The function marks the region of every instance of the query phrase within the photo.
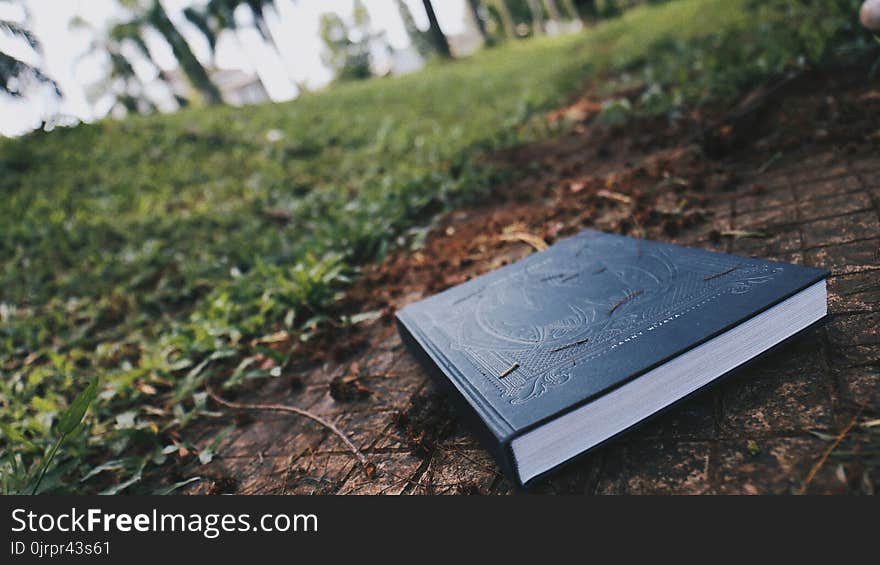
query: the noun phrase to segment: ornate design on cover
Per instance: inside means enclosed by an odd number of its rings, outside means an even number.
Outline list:
[[[461,351],[480,373],[497,388],[500,395],[514,405],[524,403],[572,380],[576,367],[628,343],[727,294],[742,294],[774,278],[782,269],[781,265],[723,255],[709,255],[702,251],[677,248],[672,255],[668,247],[646,241],[635,243],[628,238],[594,237],[594,233],[586,232],[557,244],[558,250],[506,269],[505,274],[468,293],[448,295],[433,316],[434,327],[444,333],[453,349]],[[515,364],[517,368],[502,378],[498,378]]]

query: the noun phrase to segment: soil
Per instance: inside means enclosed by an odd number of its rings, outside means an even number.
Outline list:
[[[238,421],[233,414],[182,432],[195,445],[206,445],[230,421],[238,422],[237,430],[222,442],[212,463],[200,466],[194,456],[177,462],[174,476],[206,476],[186,489],[189,493],[509,493],[515,490],[462,425],[397,338],[392,315],[407,304],[514,261],[585,228],[829,268],[830,321],[710,391],[569,466],[535,488],[540,493],[680,493],[875,492],[880,485],[876,428],[861,426],[880,412],[880,308],[880,133],[880,84],[869,82],[865,68],[803,74],[783,88],[758,87],[743,100],[759,108],[739,123],[742,107],[703,109],[677,118],[636,119],[621,127],[603,126],[595,119],[599,103],[590,93],[546,116],[549,121],[566,121],[566,134],[488,156],[492,164],[518,173],[496,187],[484,202],[447,213],[436,221],[420,249],[398,248],[377,265],[366,267],[339,307],[339,313],[382,312],[377,320],[327,332],[300,349],[295,366],[286,367],[284,376],[238,394],[240,401],[288,403],[332,420],[367,456],[379,472],[367,474],[338,438],[313,422],[292,416],[258,412]],[[856,424],[835,444],[834,440],[855,418]]]

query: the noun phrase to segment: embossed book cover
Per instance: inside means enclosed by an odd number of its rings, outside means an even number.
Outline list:
[[[397,314],[398,327],[405,342],[440,383],[448,385],[477,432],[509,477],[523,485],[615,436],[705,386],[823,318],[827,311],[825,271],[796,265],[728,255],[604,233],[589,230],[555,244],[547,250],[406,307]]]

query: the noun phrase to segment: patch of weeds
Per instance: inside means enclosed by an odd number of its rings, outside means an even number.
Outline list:
[[[712,102],[730,102],[746,90],[772,78],[794,71],[826,66],[859,59],[872,50],[871,35],[860,28],[855,17],[861,0],[832,0],[825,2],[799,2],[788,0],[748,0],[741,5],[742,12],[731,24],[715,29],[705,37],[694,40],[674,36],[657,43],[651,53],[643,58],[627,77],[626,87],[640,86],[643,94],[634,102],[632,111],[614,115],[620,119],[627,117],[664,114]]]
[[[632,115],[633,111],[632,105],[628,99],[624,98],[613,98],[603,102],[601,110],[598,119],[603,123],[607,125],[614,126],[620,125],[626,123]]]
[[[26,494],[33,495],[51,490],[63,480],[64,466],[51,467],[59,450],[66,440],[76,437],[82,430],[81,425],[88,409],[98,394],[98,379],[93,379],[73,400],[70,405],[59,417],[52,430],[56,437],[50,448],[42,454],[41,459],[29,467],[25,466],[22,458],[8,453],[0,460],[0,467],[3,471],[2,478],[3,493]],[[27,452],[36,453],[41,450],[15,428],[7,424],[2,424],[3,435],[8,445],[17,444]],[[53,473],[49,474],[51,468]]]

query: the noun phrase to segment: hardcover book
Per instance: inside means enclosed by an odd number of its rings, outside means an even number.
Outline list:
[[[410,305],[397,313],[398,328],[405,343],[440,384],[446,385],[506,474],[517,484],[524,486],[695,392],[822,319],[827,313],[826,281],[827,270],[705,251],[587,230],[517,262]]]

